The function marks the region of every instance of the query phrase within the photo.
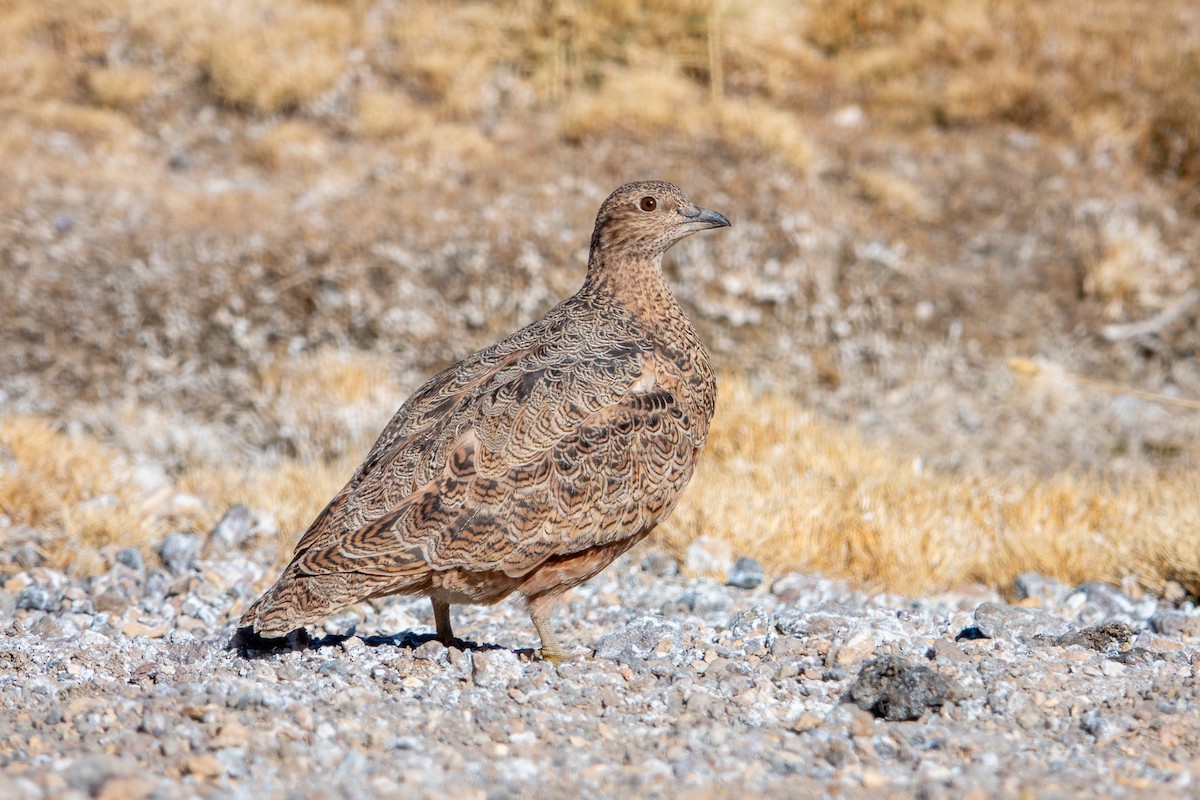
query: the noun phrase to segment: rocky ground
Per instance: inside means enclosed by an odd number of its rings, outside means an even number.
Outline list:
[[[1200,609],[1179,597],[1159,598],[1096,583],[1072,587],[1033,574],[1019,578],[1011,603],[979,586],[920,598],[867,594],[818,575],[765,576],[749,559],[736,562],[725,581],[682,576],[679,563],[651,549],[637,551],[564,599],[555,622],[573,657],[558,666],[530,658],[536,635],[519,605],[454,609],[456,632],[466,640],[449,650],[430,638],[432,616],[425,600],[390,600],[357,607],[330,620],[305,650],[239,654],[227,648],[235,617],[263,586],[270,543],[254,537],[253,516],[238,508],[209,537],[170,535],[161,547],[163,569],[147,569],[136,549],[115,552],[108,572],[84,580],[39,567],[7,578],[0,592],[0,798],[518,796],[739,796],[946,797],[1185,796],[1200,773]]]

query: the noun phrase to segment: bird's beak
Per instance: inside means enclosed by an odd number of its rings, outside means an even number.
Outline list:
[[[693,206],[689,209],[681,209],[679,213],[685,218],[684,228],[690,232],[722,227],[731,225],[730,221],[723,215],[716,211]]]

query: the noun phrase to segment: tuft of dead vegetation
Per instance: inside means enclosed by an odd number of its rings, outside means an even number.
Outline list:
[[[157,92],[195,86],[211,100],[256,115],[358,108],[358,133],[375,138],[409,130],[420,117],[493,128],[498,117],[539,107],[552,111],[567,142],[619,132],[646,140],[670,128],[686,134],[705,132],[729,143],[752,141],[804,171],[813,163],[812,149],[792,114],[821,106],[832,89],[845,102],[861,102],[877,120],[901,130],[928,127],[971,128],[1011,123],[1087,146],[1099,140],[1134,153],[1146,169],[1180,184],[1185,203],[1196,204],[1200,170],[1200,102],[1193,88],[1200,79],[1200,26],[1193,3],[1093,0],[1070,3],[990,3],[985,0],[824,0],[815,4],[670,0],[648,4],[563,0],[496,4],[467,0],[430,5],[413,0],[391,3],[258,0],[59,2],[16,0],[0,11],[0,96],[16,101],[15,112],[33,115],[41,104],[95,105],[139,115],[142,104]]]
[[[1200,589],[1200,477],[1191,472],[1172,479],[1148,478],[1115,484],[1095,476],[1060,474],[1050,476],[990,475],[954,476],[923,469],[919,461],[904,460],[885,446],[866,444],[856,432],[825,423],[782,395],[754,396],[744,381],[725,380],[708,447],[689,492],[658,536],[679,555],[696,536],[707,535],[731,541],[735,552],[756,557],[772,570],[816,571],[848,578],[859,584],[899,592],[916,592],[977,582],[1006,588],[1020,572],[1033,571],[1071,583],[1132,578],[1151,590],[1161,590],[1166,581],[1177,581],[1195,595]]]
[[[148,551],[165,532],[164,519],[147,513],[146,498],[140,490],[127,459],[92,437],[67,435],[46,420],[20,416],[5,416],[0,419],[0,512],[6,519],[6,530],[34,529],[40,532],[33,540],[41,558],[61,567],[84,572],[103,568],[102,551],[123,547],[142,547]]]

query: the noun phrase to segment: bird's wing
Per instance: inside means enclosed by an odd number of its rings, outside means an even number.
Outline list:
[[[368,461],[301,541],[293,563],[308,575],[348,571],[399,578],[414,570],[500,571],[519,577],[549,558],[621,540],[653,527],[674,505],[692,474],[698,443],[692,433],[696,424],[676,398],[679,388],[666,381],[650,351],[630,342],[577,361],[555,358],[551,367],[538,359],[518,360],[493,372],[490,381],[460,389],[453,402],[440,409],[439,390],[414,403],[413,414],[428,408],[440,413],[441,425],[413,427]],[[362,524],[338,525],[338,520],[355,518],[338,510],[354,503],[369,505],[378,511]],[[422,480],[402,496],[390,497],[389,475],[420,475]]]

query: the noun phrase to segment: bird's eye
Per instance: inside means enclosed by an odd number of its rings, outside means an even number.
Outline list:
[[[649,212],[654,211],[657,206],[657,200],[652,196],[645,196],[640,201],[640,207],[642,211]]]

